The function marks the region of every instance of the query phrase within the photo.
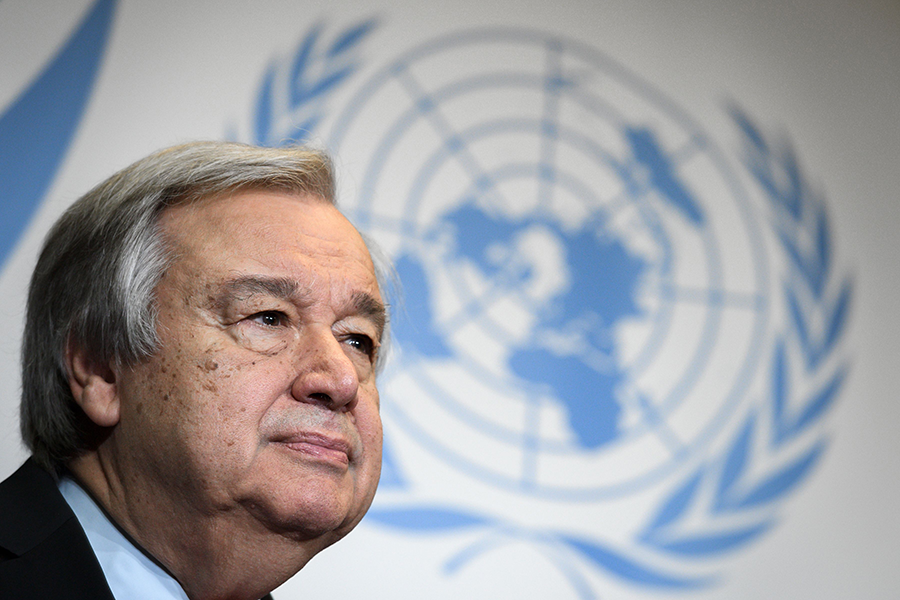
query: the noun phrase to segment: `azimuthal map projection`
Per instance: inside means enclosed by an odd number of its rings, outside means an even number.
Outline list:
[[[337,153],[354,155],[357,128],[377,142],[362,170],[359,197],[344,206],[393,256],[405,295],[393,327],[401,352],[386,388],[391,414],[428,449],[476,477],[521,493],[558,498],[596,499],[627,494],[659,478],[718,433],[740,403],[759,361],[768,315],[768,274],[757,219],[719,151],[683,113],[591,49],[533,33],[485,31],[436,42],[399,60],[363,90],[334,126]],[[366,112],[380,113],[377,134]],[[461,73],[445,65],[472,65]],[[401,189],[402,201],[384,201]],[[460,435],[477,443],[457,444]]]
[[[255,142],[281,143],[314,135],[338,155],[351,190],[342,194],[342,207],[393,261],[402,289],[392,315],[395,358],[381,379],[386,448],[382,484],[368,520],[401,533],[436,536],[475,530],[484,536],[459,550],[442,567],[451,572],[505,545],[525,543],[548,557],[582,598],[596,597],[588,580],[609,575],[621,583],[669,590],[703,588],[714,582],[715,566],[707,560],[741,548],[770,529],[781,501],[806,478],[826,450],[822,424],[847,375],[838,350],[853,289],[833,265],[828,217],[822,199],[809,185],[789,144],[766,133],[736,105],[726,107],[744,155],[728,157],[688,114],[639,77],[590,46],[536,30],[476,28],[438,37],[410,49],[355,82],[367,37],[377,35],[376,23],[368,20],[327,35],[320,25],[307,32],[293,58],[271,63],[258,93]],[[333,107],[328,97],[343,86],[353,90]]]

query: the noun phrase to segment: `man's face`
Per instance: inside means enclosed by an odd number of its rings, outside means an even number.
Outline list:
[[[358,233],[334,207],[317,199],[253,190],[166,210],[160,222],[175,259],[157,287],[161,347],[155,356],[119,374],[117,381],[121,418],[113,433],[121,478],[133,478],[176,506],[186,506],[199,518],[224,515],[298,539],[322,538],[324,547],[348,532],[362,517],[371,502],[380,473],[382,433],[373,365],[384,322],[383,306],[370,257]]]

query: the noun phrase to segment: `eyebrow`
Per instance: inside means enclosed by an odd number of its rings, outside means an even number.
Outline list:
[[[357,292],[352,296],[351,305],[357,314],[372,321],[376,327],[378,341],[381,341],[386,324],[387,318],[387,314],[385,305],[368,293],[362,292]]]
[[[226,282],[223,287],[223,291],[216,301],[221,305],[227,304],[230,299],[237,297],[241,298],[258,294],[271,296],[298,304],[304,304],[303,299],[304,294],[297,282],[289,278],[257,276],[252,275],[239,277]],[[372,321],[376,328],[378,341],[381,341],[387,323],[387,311],[385,305],[371,294],[364,292],[357,292],[352,295],[348,308],[355,314]]]
[[[253,276],[243,276],[238,278],[225,282],[222,293],[219,298],[219,302],[223,303],[232,298],[257,294],[269,295],[287,300],[297,299],[299,288],[296,282],[288,278]]]

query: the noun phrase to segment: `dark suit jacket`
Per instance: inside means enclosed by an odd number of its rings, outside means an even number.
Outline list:
[[[31,459],[0,485],[0,599],[21,600],[114,600],[103,573],[84,532],[72,511],[58,490],[54,478]]]
[[[12,475],[0,484],[0,600],[115,600],[88,540],[76,517],[58,489],[55,479],[33,461],[29,459]],[[261,600],[272,600],[271,594]]]

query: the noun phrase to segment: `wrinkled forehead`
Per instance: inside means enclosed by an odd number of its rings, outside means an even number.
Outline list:
[[[253,255],[263,250],[275,254],[289,252],[289,245],[302,246],[307,243],[311,252],[354,257],[371,277],[379,297],[383,289],[381,273],[385,270],[377,266],[373,257],[380,254],[370,250],[371,242],[362,235],[332,202],[320,196],[279,190],[263,189],[250,189],[206,197],[167,207],[159,217],[159,226],[171,252],[171,266],[193,250],[202,249],[206,255],[220,251],[223,257],[228,253]]]

